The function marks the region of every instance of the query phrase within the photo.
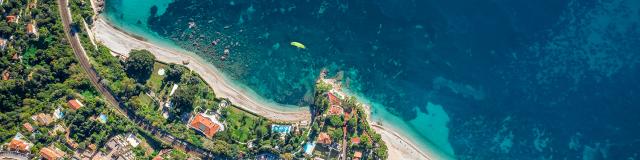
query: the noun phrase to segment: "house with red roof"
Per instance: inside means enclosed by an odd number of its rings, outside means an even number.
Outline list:
[[[358,160],[362,158],[362,152],[358,151],[357,150],[354,154],[353,160]]]
[[[26,27],[26,30],[27,34],[31,35],[35,35],[37,38],[38,34],[37,27],[35,21],[34,22],[28,23]]]
[[[29,123],[24,123],[23,126],[27,131],[31,132],[35,131],[34,130],[33,126]]]
[[[73,109],[74,110],[76,110],[84,106],[84,104],[82,104],[79,100],[75,99],[71,99],[73,100],[69,100],[68,103],[69,107]]]
[[[22,136],[19,133],[18,135],[14,138],[7,144],[7,148],[10,150],[15,151],[26,153],[28,153],[33,144],[29,143],[30,142],[25,141],[20,138]]]
[[[360,142],[360,138],[358,137],[355,137],[351,138],[351,143],[354,144],[359,144]]]
[[[9,16],[6,16],[8,24],[9,23],[17,23],[17,17],[13,15]]]
[[[331,138],[326,132],[322,132],[318,135],[317,142],[319,144],[323,144],[327,145],[331,144],[332,140],[331,142]]]
[[[194,129],[200,132],[206,136],[208,138],[212,138],[218,131],[221,127],[222,124],[216,123],[216,122],[213,118],[215,117],[209,117],[205,116],[202,114],[196,114],[191,120],[189,123],[189,127]]]
[[[344,111],[342,107],[341,108],[341,103],[340,99],[333,94],[331,93],[327,93],[327,97],[329,100],[330,104],[329,111],[329,115],[339,115],[344,114]]]
[[[39,152],[42,158],[42,159],[51,160],[57,160],[62,159],[65,155],[66,154],[62,151],[56,148],[48,147],[44,147],[46,148],[42,148]]]

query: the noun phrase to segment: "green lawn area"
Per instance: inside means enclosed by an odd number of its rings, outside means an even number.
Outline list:
[[[168,68],[169,67],[165,64],[156,62],[154,65],[154,69],[153,72],[150,77],[147,81],[146,83],[154,93],[158,93],[162,88],[162,81],[165,77],[165,75],[158,75],[158,71],[161,69],[165,69],[165,72]]]
[[[140,104],[148,106],[155,106],[152,103],[152,101],[151,96],[150,98],[147,94],[143,93],[139,93],[141,94],[137,97],[140,102]]]

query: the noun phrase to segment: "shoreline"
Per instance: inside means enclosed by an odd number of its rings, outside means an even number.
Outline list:
[[[112,25],[104,17],[98,16],[91,28],[95,39],[100,43],[108,47],[111,51],[121,55],[126,55],[131,49],[144,49],[148,50],[155,55],[158,61],[169,63],[183,64],[184,60],[189,63],[185,66],[193,71],[197,72],[209,85],[214,91],[217,97],[222,97],[227,98],[234,104],[241,108],[269,119],[277,121],[294,122],[306,121],[310,120],[311,115],[308,107],[289,106],[289,107],[273,102],[267,102],[261,99],[249,89],[235,85],[229,80],[214,66],[194,54],[187,51],[178,51],[169,47],[161,46],[142,40],[136,38],[136,36]],[[368,107],[365,107],[370,125],[374,130],[380,134],[387,145],[390,159],[423,159],[430,160],[434,159],[435,153],[422,150],[415,144],[408,140],[409,138],[397,132],[396,128],[379,125],[371,120],[371,111]]]
[[[384,126],[385,122],[375,121],[371,118],[372,114],[371,106],[359,99],[358,102],[367,114],[367,123],[373,128],[376,133],[380,134],[382,139],[385,143],[387,145],[389,158],[398,159],[427,160],[450,159],[452,158],[445,158],[440,156],[434,152],[424,148],[419,147],[417,144],[413,143],[405,134],[401,134],[401,130],[391,125]],[[332,85],[332,92],[340,94],[344,96],[354,96],[348,92],[343,91],[340,83],[338,80],[330,78],[326,78],[323,73],[319,78],[322,82]]]
[[[103,17],[98,17],[91,28],[97,42],[101,43],[109,48],[113,52],[117,54],[126,56],[130,50],[137,49],[144,49],[148,50],[155,55],[158,61],[169,63],[183,64],[183,62],[189,62],[185,66],[191,70],[198,73],[209,86],[214,90],[217,97],[221,97],[228,98],[230,102],[248,111],[276,121],[293,122],[308,121],[311,116],[308,110],[308,107],[290,106],[281,105],[274,102],[269,102],[260,99],[253,93],[247,89],[233,84],[217,69],[192,53],[186,53],[162,46],[159,46],[136,38],[130,34],[109,24]]]

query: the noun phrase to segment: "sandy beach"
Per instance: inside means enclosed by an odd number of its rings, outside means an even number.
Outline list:
[[[158,61],[169,63],[183,64],[183,62],[189,62],[186,67],[199,74],[210,86],[215,92],[216,96],[220,97],[227,98],[234,104],[248,111],[268,118],[276,121],[297,122],[310,120],[310,114],[307,107],[288,106],[284,106],[269,102],[258,101],[256,97],[251,97],[250,91],[234,86],[224,78],[217,69],[200,58],[191,53],[186,53],[168,48],[159,46],[148,42],[139,40],[113,27],[102,18],[98,18],[94,23],[92,30],[94,37],[96,41],[103,44],[112,50],[116,54],[121,54],[127,57],[130,50],[137,49],[145,49],[153,53]]]
[[[258,101],[256,97],[251,96],[251,92],[234,85],[221,75],[221,72],[212,65],[192,53],[188,53],[153,44],[136,38],[113,27],[101,17],[94,22],[92,29],[95,40],[111,49],[116,54],[122,54],[125,56],[131,49],[144,49],[148,50],[154,54],[158,60],[163,62],[181,64],[185,61],[189,62],[187,67],[200,75],[210,86],[215,91],[217,96],[227,98],[233,103],[242,108],[270,119],[277,121],[298,122],[310,119],[310,113],[307,107],[289,107],[269,102]],[[389,159],[413,159],[411,160],[425,159],[429,160],[436,159],[441,159],[427,151],[422,151],[414,144],[405,137],[392,129],[381,125],[376,125],[370,119],[370,123],[375,130],[382,135],[382,139],[386,142],[389,150]]]

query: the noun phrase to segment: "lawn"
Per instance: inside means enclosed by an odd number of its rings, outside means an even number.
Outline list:
[[[165,73],[168,68],[168,66],[167,65],[162,63],[157,62],[154,64],[154,68],[152,73],[149,79],[147,80],[146,85],[150,87],[151,91],[155,92],[153,93],[158,93],[162,88],[162,82],[165,77],[165,75],[159,75],[158,72],[161,69],[165,69]]]

